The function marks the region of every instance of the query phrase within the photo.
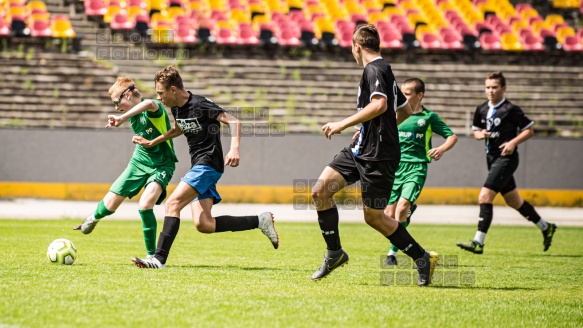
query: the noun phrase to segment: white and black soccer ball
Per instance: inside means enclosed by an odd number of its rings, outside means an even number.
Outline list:
[[[49,246],[47,252],[47,257],[52,263],[69,265],[73,264],[77,257],[77,249],[73,243],[73,242],[67,239],[61,238],[53,241]]]

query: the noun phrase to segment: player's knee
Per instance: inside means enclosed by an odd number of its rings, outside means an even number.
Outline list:
[[[199,232],[208,234],[213,233],[214,233],[214,226],[205,220],[201,220],[200,218],[197,220],[193,220],[194,222],[195,227]]]

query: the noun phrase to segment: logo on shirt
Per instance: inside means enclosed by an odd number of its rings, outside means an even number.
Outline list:
[[[182,130],[185,133],[197,133],[199,132],[203,129],[196,118],[189,118],[187,119],[177,119],[176,121],[178,125]]]
[[[420,127],[422,127],[426,125],[426,120],[424,119],[420,119],[417,121],[417,125]]]
[[[146,125],[146,118],[143,116],[141,116],[140,119],[140,124],[145,125]]]

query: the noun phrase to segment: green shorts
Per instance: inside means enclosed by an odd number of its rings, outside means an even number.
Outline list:
[[[127,167],[124,171],[110,187],[110,191],[116,194],[126,197],[131,198],[139,193],[145,186],[154,181],[159,183],[162,187],[163,191],[156,203],[158,206],[166,197],[166,189],[173,175],[175,169],[175,165],[173,162],[159,167],[151,167],[131,160]]]
[[[427,177],[427,163],[417,163],[401,162],[398,168],[392,190],[390,199],[388,204],[393,204],[400,198],[404,198],[413,203],[418,199]]]

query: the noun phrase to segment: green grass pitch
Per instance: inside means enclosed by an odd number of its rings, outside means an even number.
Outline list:
[[[276,223],[281,241],[280,249],[275,250],[259,230],[237,233],[206,235],[197,232],[191,222],[183,221],[165,270],[141,270],[132,264],[131,257],[144,255],[140,221],[103,220],[90,236],[71,229],[80,220],[0,220],[0,327],[339,327],[583,327],[583,228],[559,227],[550,251],[542,252],[542,235],[536,227],[513,227],[493,226],[488,234],[484,255],[474,255],[458,249],[454,242],[470,239],[475,233],[475,226],[435,225],[411,225],[410,232],[425,247],[442,255],[442,265],[436,271],[437,285],[424,288],[415,286],[415,272],[408,267],[389,269],[381,267],[381,258],[388,249],[389,242],[365,224],[341,224],[340,231],[344,248],[350,256],[350,262],[319,282],[310,281],[310,276],[320,265],[326,248],[317,223]],[[69,238],[78,247],[78,258],[72,266],[52,265],[46,257],[47,246],[55,238]]]

